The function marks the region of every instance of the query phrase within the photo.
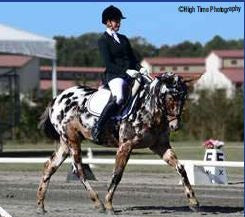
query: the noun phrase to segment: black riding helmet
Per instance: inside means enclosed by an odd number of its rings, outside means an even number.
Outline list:
[[[105,9],[104,10],[102,13],[102,23],[105,24],[106,24],[107,20],[111,20],[116,19],[114,20],[120,19],[124,19],[127,17],[124,17],[122,13],[118,8],[113,6],[112,4],[111,6],[110,6]]]

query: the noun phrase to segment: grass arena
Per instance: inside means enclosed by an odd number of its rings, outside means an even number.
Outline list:
[[[244,203],[243,168],[227,168],[229,185],[225,185],[193,186],[197,197],[200,203],[200,208],[199,212],[194,212],[189,209],[186,197],[183,193],[183,188],[179,183],[179,177],[172,168],[165,166],[154,166],[128,165],[115,195],[114,201],[115,215],[122,216],[169,216],[173,217],[182,216],[189,216],[193,217],[202,216],[214,216],[218,217],[239,216],[244,216]],[[41,174],[42,164],[0,164],[0,206],[5,210],[13,217],[19,217],[28,216],[32,217],[39,216],[36,212],[36,194]],[[43,216],[58,217],[85,217],[107,216],[106,213],[95,212],[92,204],[88,199],[87,193],[79,181],[67,181],[67,176],[71,166],[65,163],[52,178],[50,184],[46,198],[46,205],[47,213]],[[107,191],[108,184],[112,173],[113,165],[95,165],[95,168],[92,169],[97,180],[89,182],[99,194],[100,198],[104,197]],[[189,159],[192,155],[195,160],[202,159],[204,151],[198,146],[193,148],[191,143],[185,144],[176,143],[173,146],[182,159]],[[227,155],[227,160],[243,160],[243,146],[240,142],[239,144],[229,144],[225,147]],[[146,150],[137,150],[130,158],[155,159],[159,159],[155,156],[150,154]],[[115,155],[103,155],[103,158],[110,158]],[[8,145],[15,150],[19,147]],[[40,148],[47,148],[46,145]],[[27,149],[32,147],[25,146]],[[196,152],[195,156],[192,152]]]

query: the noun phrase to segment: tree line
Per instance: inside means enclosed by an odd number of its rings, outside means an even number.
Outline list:
[[[210,51],[216,49],[243,49],[244,45],[244,39],[230,40],[226,40],[221,37],[217,35],[213,37],[210,41],[203,45],[199,42],[184,41],[181,43],[174,45],[163,45],[158,48],[152,44],[148,42],[145,38],[141,37],[134,37],[129,39],[133,48],[138,59],[141,60],[145,57],[159,57],[163,56],[168,57],[203,57],[207,56]],[[54,36],[54,38],[57,42],[57,47],[58,65],[67,66],[80,66],[97,67],[104,66],[100,56],[97,44],[98,40],[102,33],[87,33],[77,37]],[[42,63],[44,65],[51,64],[47,61],[43,60]]]
[[[181,130],[177,131],[173,137],[178,140],[199,140],[203,141],[210,138],[213,138],[225,141],[243,141],[244,131],[243,125],[244,121],[243,108],[243,89],[237,89],[233,97],[227,99],[225,90],[218,90],[211,92],[207,90],[203,90],[199,92],[199,98],[197,101],[188,99],[185,105],[184,110],[182,117],[183,126]]]

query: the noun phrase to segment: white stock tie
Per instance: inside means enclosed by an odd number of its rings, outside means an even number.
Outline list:
[[[119,43],[120,43],[120,41],[116,33],[112,33],[112,37]]]

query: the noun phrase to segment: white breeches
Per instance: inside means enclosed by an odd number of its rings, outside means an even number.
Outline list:
[[[123,94],[124,85],[126,85],[126,81],[124,79],[120,78],[115,78],[111,80],[108,84],[114,98],[115,96],[116,98],[116,102],[119,106],[121,104],[124,99],[124,92]]]

